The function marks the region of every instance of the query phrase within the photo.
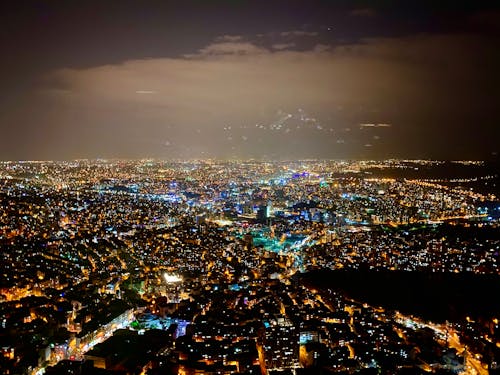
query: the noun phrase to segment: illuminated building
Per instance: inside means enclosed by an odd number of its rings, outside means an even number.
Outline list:
[[[298,329],[294,326],[292,322],[285,318],[277,318],[265,323],[265,341],[264,345],[266,369],[281,369],[298,367],[299,361],[299,334]]]

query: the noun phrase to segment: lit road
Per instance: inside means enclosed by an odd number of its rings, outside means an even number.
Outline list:
[[[396,315],[396,321],[406,326],[412,324],[418,327],[426,327],[431,329],[438,334],[441,338],[448,336],[448,347],[457,350],[458,353],[466,357],[466,366],[464,370],[461,374],[468,375],[488,375],[488,370],[483,367],[481,361],[475,358],[473,353],[469,351],[467,347],[460,342],[460,338],[454,329],[444,324],[427,323],[417,318],[406,316],[398,312]]]
[[[96,345],[103,342],[107,339],[112,336],[115,331],[121,329],[128,327],[132,322],[132,320],[128,320],[120,324],[115,324],[108,330],[104,332],[91,342],[87,344],[82,348],[68,348],[67,356],[61,358],[55,357],[48,361],[48,363],[42,367],[37,367],[33,369],[30,373],[30,375],[41,375],[45,373],[46,367],[56,365],[59,361],[73,357],[75,359],[79,360],[83,359],[83,355],[88,351],[89,351]],[[131,315],[135,317],[135,313]]]
[[[488,370],[484,369],[481,362],[474,357],[473,353],[467,350],[465,346],[460,343],[460,338],[454,330],[449,330],[448,342],[448,346],[457,350],[457,352],[463,354],[461,355],[466,355],[466,368],[463,374],[471,374],[488,375]],[[446,330],[443,331],[446,332]]]

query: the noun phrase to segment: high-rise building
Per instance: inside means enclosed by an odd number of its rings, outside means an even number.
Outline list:
[[[269,219],[271,215],[272,205],[271,201],[269,201],[265,204],[263,204],[258,207],[257,214],[257,220],[261,223],[268,223],[268,219]]]
[[[265,360],[267,369],[281,369],[298,367],[299,361],[299,331],[293,324],[291,321],[285,318],[276,318],[278,319],[273,319],[266,324],[264,349],[265,351]]]

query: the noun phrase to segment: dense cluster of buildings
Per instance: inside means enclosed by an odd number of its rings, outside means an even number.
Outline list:
[[[5,374],[127,373],[176,374],[259,374],[377,373],[464,372],[486,373],[500,367],[500,333],[497,316],[465,319],[438,325],[394,310],[355,301],[334,288],[319,288],[303,281],[301,273],[319,269],[350,269],[499,275],[500,238],[497,233],[500,207],[494,193],[473,191],[430,179],[373,177],[376,171],[433,167],[429,161],[345,162],[302,161],[298,162],[159,162],[143,161],[0,162],[0,354],[0,367]]]

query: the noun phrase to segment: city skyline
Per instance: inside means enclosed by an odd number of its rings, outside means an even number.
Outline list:
[[[413,158],[459,159],[498,159],[498,92],[500,55],[498,51],[500,11],[494,2],[399,3],[300,1],[250,2],[143,2],[121,1],[76,3],[27,1],[2,3],[0,34],[4,53],[0,68],[3,89],[0,95],[0,160],[103,158],[223,158],[292,159],[296,158],[355,159]]]
[[[0,162],[0,276],[0,368],[4,374],[55,375],[71,373],[113,375],[125,373],[164,374],[314,375],[329,374],[498,374],[500,370],[500,301],[493,297],[500,293],[500,259],[498,175],[490,171],[488,163],[480,161],[273,161],[226,162],[213,160],[193,161],[79,161],[57,162]]]

